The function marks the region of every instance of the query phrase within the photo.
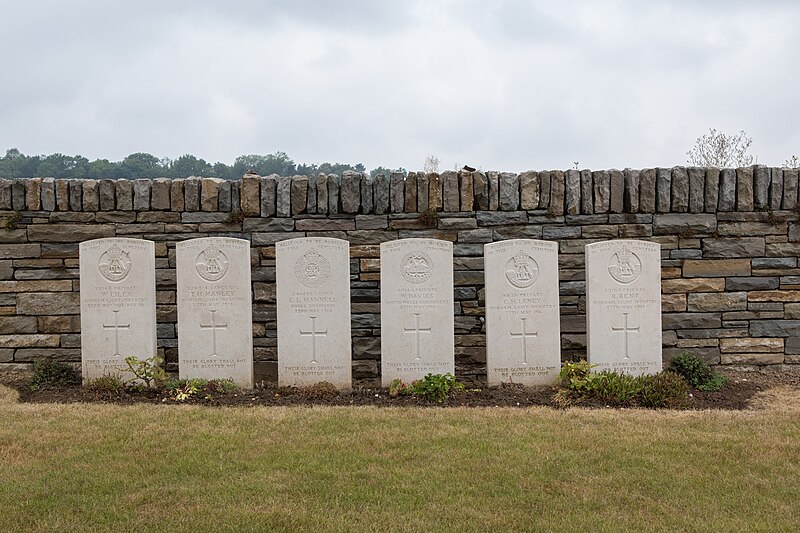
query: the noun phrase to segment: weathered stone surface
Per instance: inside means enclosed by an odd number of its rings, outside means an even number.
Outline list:
[[[115,190],[116,188],[114,180],[107,179],[103,179],[98,182],[98,187],[99,209],[102,211],[111,211],[116,208],[115,201]]]
[[[753,174],[753,167],[740,167],[736,169],[736,186],[737,190],[736,201],[736,210],[741,211],[752,211],[754,207]]]
[[[384,215],[389,212],[389,178],[382,174],[378,174],[372,181],[372,192],[376,215]]]
[[[495,211],[499,209],[499,173],[495,171],[491,171],[487,173],[489,201],[489,210]]]
[[[791,320],[800,320],[800,303],[786,303],[784,307],[784,318]]]
[[[488,179],[484,173],[477,171],[473,173],[473,184],[476,210],[489,210],[489,196]]]
[[[666,313],[669,312],[685,312],[687,308],[687,294],[664,294],[661,299],[662,305],[662,312]]]
[[[542,171],[538,173],[539,185],[539,200],[538,209],[547,209],[551,207],[551,201],[550,203],[552,188],[552,174],[548,171]]]
[[[292,178],[288,176],[278,176],[275,180],[275,215],[281,217],[287,217],[292,215]],[[328,186],[328,208],[330,211],[330,188]],[[330,176],[328,177],[328,185],[330,186]],[[306,206],[304,200],[302,206]]]
[[[783,169],[783,200],[782,205],[784,210],[791,210],[795,209],[798,203],[798,173],[800,169]]]
[[[539,196],[540,182],[539,173],[534,171],[525,171],[519,175],[520,187],[520,206],[522,209],[531,210],[538,208],[539,202]]]
[[[659,235],[708,234],[716,232],[717,222],[716,216],[711,214],[655,214],[653,220],[653,228],[654,234]]]
[[[261,211],[261,204],[260,189],[261,177],[256,174],[248,174],[243,175],[240,187],[240,200],[241,212],[246,216],[258,215]]]
[[[297,175],[292,177],[290,183],[290,193],[291,215],[293,216],[301,213],[305,211],[307,203],[308,185],[308,177]],[[352,204],[348,203],[347,202],[348,208],[352,209]],[[356,212],[358,208],[358,204],[356,202]],[[343,200],[343,207],[345,204],[344,197]],[[349,213],[353,211],[345,211]]]
[[[736,170],[727,168],[720,171],[720,177],[719,194],[718,207],[719,211],[733,211],[736,206],[736,184],[737,180],[736,175]]]
[[[146,211],[150,209],[151,205],[151,179],[138,179],[133,182],[133,208],[137,211]],[[84,197],[86,193],[84,190]]]
[[[328,213],[333,215],[341,212],[340,191],[341,182],[339,176],[332,174],[328,174],[327,182],[328,194]]]
[[[692,312],[688,313],[665,313],[662,317],[664,330],[669,330],[673,329],[677,330],[688,329],[704,329],[717,328],[721,327],[721,317],[720,313],[705,313]]]
[[[47,315],[70,315],[79,313],[79,293],[75,292],[57,292],[53,293],[43,292],[35,293],[19,293],[17,296],[17,303],[16,307],[17,315],[30,315],[34,316]]]
[[[726,280],[723,278],[707,278],[685,279],[677,278],[675,279],[666,279],[662,281],[662,292],[667,293],[705,292],[717,292],[724,291],[726,287]]]
[[[640,176],[640,172],[641,171],[629,168],[623,170],[623,184],[624,188],[623,197],[623,210],[629,213],[637,213],[639,209],[639,198]]]
[[[230,212],[232,208],[232,192],[231,181],[223,179],[217,185],[218,197],[217,201],[218,211],[226,213]],[[173,206],[174,204],[174,197],[173,199]]]
[[[473,172],[459,172],[460,207],[461,211],[472,211],[475,209],[474,204]]]
[[[748,294],[748,300],[754,302],[800,302],[800,290],[766,290],[764,291],[753,291]]]
[[[438,173],[428,173],[429,187],[429,210],[433,210],[438,211],[442,210],[443,204],[443,186],[441,178]]]
[[[572,215],[578,214],[580,210],[581,188],[581,176],[579,170],[571,169],[566,171],[565,175],[566,185],[565,193],[566,209],[566,213]]]
[[[720,186],[720,172],[719,168],[709,167],[705,169],[705,212],[716,212],[718,207]]]
[[[720,222],[717,229],[721,236],[745,236],[768,235],[786,235],[787,231],[787,223],[752,222]]]
[[[91,179],[82,180],[82,210],[92,212],[99,210],[99,193],[97,180]]]
[[[69,179],[57,179],[55,182],[55,193],[56,209],[59,211],[69,211]],[[11,209],[11,197],[9,195],[8,199],[8,207],[0,207],[0,209]],[[0,206],[4,205],[0,199]],[[9,193],[10,194],[10,188],[9,189]]]
[[[169,178],[161,177],[152,180],[151,185],[151,194],[150,199],[151,209],[156,210],[170,210],[171,181]]]
[[[42,178],[31,178],[29,179],[24,179],[23,182],[25,185],[25,209],[31,211],[37,211],[41,209],[41,192]]]
[[[0,318],[0,331],[4,334],[24,334],[37,333],[38,329],[38,322],[36,317],[14,316],[4,316]]]
[[[0,349],[11,348],[55,347],[58,347],[60,343],[60,335],[46,334],[13,334],[11,335],[0,335]]]
[[[429,208],[429,188],[430,186],[427,173],[419,172],[416,174],[417,186],[417,211],[420,213],[425,213]]]
[[[797,267],[797,258],[793,257],[771,257],[769,258],[754,258],[752,261],[752,267],[755,269],[765,268],[772,269],[791,269]]]
[[[174,179],[171,184],[170,199],[170,209],[174,212],[183,212],[185,209],[185,179]],[[119,186],[118,188],[118,207],[119,205]],[[132,196],[131,198],[131,210],[132,208]]]
[[[656,373],[662,370],[661,284],[660,273],[660,246],[655,243],[631,240],[616,240],[585,245],[587,282],[586,289],[587,353],[589,363],[599,365],[599,369],[623,372],[635,375]]]
[[[115,233],[114,226],[110,225],[90,224],[37,224],[28,226],[28,238],[30,241],[46,243],[65,242],[79,242],[96,238],[113,237]]]
[[[565,185],[566,187],[564,171],[550,171],[550,208],[554,216],[559,216],[564,214],[565,210]]]
[[[202,211],[209,212],[218,211],[219,207],[219,187],[223,180],[216,178],[203,178],[201,181],[201,189],[200,206]],[[155,197],[156,183],[156,179],[154,182],[153,194],[154,192],[153,200],[155,203]]]
[[[685,167],[677,166],[672,168],[671,183],[672,196],[671,201],[672,202],[671,209],[674,212],[684,213],[688,211],[689,206],[690,186],[688,173]]]
[[[725,285],[725,290],[732,291],[754,291],[775,289],[779,287],[779,279],[776,277],[727,277]]]
[[[260,212],[262,217],[270,217],[275,216],[276,212],[277,198],[277,182],[279,177],[276,173],[260,178],[261,195]]]
[[[450,242],[431,239],[404,239],[381,244],[381,342],[382,346],[381,363],[381,380],[384,387],[388,386],[393,379],[400,379],[407,384],[428,374],[454,373],[453,260],[453,246]]]
[[[737,238],[721,238],[715,239],[711,238],[703,239],[703,253],[705,257],[718,257],[723,258],[746,257],[759,257],[764,255],[766,250],[766,245],[764,237],[739,237]]]
[[[362,175],[360,172],[350,171],[345,171],[342,176],[341,193],[341,199],[342,211],[345,213],[357,213],[360,207],[361,201],[360,195]]]
[[[670,211],[671,206],[672,170],[664,168],[656,168],[656,211],[664,213]]]
[[[443,210],[446,212],[457,212],[459,209],[459,195],[460,195],[458,179],[458,174],[454,171],[446,171],[440,174],[440,177],[442,181],[443,203]]]
[[[24,180],[16,179],[12,183],[12,209],[19,211],[26,210],[26,190]],[[80,202],[78,202],[78,209],[80,212]]]
[[[365,214],[369,214],[373,212],[374,208],[373,185],[373,180],[369,174],[365,174],[362,178],[360,195],[361,201],[361,212]],[[425,197],[427,201],[427,180],[425,183]],[[420,185],[419,180],[417,185]]]
[[[554,383],[560,370],[560,344],[557,243],[537,240],[521,239],[493,243],[485,245],[486,327],[486,357],[488,382],[490,386],[508,382],[530,385]]]
[[[287,239],[276,244],[277,290],[278,383],[284,386],[307,386],[324,381],[343,389],[351,388],[351,321],[349,243],[343,239],[311,238]]]
[[[410,213],[417,212],[417,192],[418,188],[417,179],[417,172],[409,172],[405,180],[404,203],[404,211]]]
[[[704,193],[705,189],[706,173],[705,168],[691,167],[685,169],[687,176],[689,189],[688,202],[688,211],[692,213],[700,213],[704,211],[704,205],[705,197]],[[673,179],[675,179],[675,171],[673,171]]]
[[[751,273],[750,259],[705,259],[703,260],[685,260],[683,266],[683,276],[688,278],[699,277],[712,277],[714,278],[732,276],[749,276]]]
[[[12,195],[12,181],[7,179],[0,179],[0,210],[13,210]]]
[[[113,238],[87,241],[80,243],[80,276],[82,289],[80,295],[82,368],[84,381],[117,372],[128,379],[135,377],[127,370],[124,358],[130,355],[143,359],[155,357],[157,349],[155,279],[155,246],[153,242],[139,239]]]
[[[594,194],[594,213],[607,213],[610,208],[610,195],[611,191],[610,176],[609,172],[604,170],[599,171],[594,171],[592,175]]]
[[[770,175],[769,196],[770,198],[769,209],[773,211],[781,210],[782,206],[783,192],[783,169],[779,168],[769,168]]]
[[[180,378],[231,379],[242,387],[253,388],[253,339],[250,252],[248,240],[213,237],[188,240],[176,244],[177,268],[178,346]]]
[[[770,207],[769,197],[770,177],[770,171],[768,167],[761,165],[757,165],[754,169],[754,183],[753,187],[754,199],[754,207],[758,210],[764,210]]]
[[[610,177],[610,211],[613,213],[620,213],[624,212],[624,174],[621,170],[613,169],[609,171]]]
[[[499,208],[504,211],[516,211],[519,207],[520,194],[519,187],[519,176],[515,173],[502,172],[499,176]]]
[[[404,197],[404,175],[400,172],[392,172],[390,179],[390,209],[392,213],[402,213],[404,209],[405,198]]]
[[[656,169],[644,169],[640,171],[640,189],[639,212],[648,213],[654,213],[656,210],[656,190],[657,174]]]
[[[593,214],[592,187],[593,186],[592,179],[592,174],[590,170],[585,169],[580,171],[580,177],[581,187],[580,185],[581,202],[580,200],[582,214]]]
[[[479,226],[490,226],[510,224],[525,224],[527,221],[527,215],[525,211],[507,212],[483,211],[478,211],[476,214],[477,222]]]
[[[792,337],[797,335],[800,330],[800,320],[752,320],[750,323],[750,335],[753,337]]]
[[[43,178],[41,182],[41,202],[42,210],[47,211],[54,211],[56,203],[55,200],[55,182],[54,178]]]
[[[687,307],[689,311],[707,312],[718,311],[730,311],[743,310],[747,309],[747,292],[713,292],[711,293],[692,293],[688,294]]]

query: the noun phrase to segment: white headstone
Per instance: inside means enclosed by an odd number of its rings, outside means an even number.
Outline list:
[[[381,361],[382,383],[385,388],[397,377],[407,384],[428,374],[454,373],[454,319],[452,242],[433,239],[402,239],[380,244],[381,268]]]
[[[586,262],[587,336],[588,362],[599,365],[596,371],[609,370],[635,375],[658,373],[662,369],[661,288],[661,271],[660,244],[635,240],[614,240],[585,245]]]
[[[349,241],[333,238],[309,237],[276,242],[276,275],[278,346],[278,384],[284,386],[306,386],[321,382],[329,382],[341,389],[351,388],[351,329]]]
[[[558,242],[527,239],[518,239],[486,244],[484,248],[484,263],[486,298],[486,350],[488,384],[492,386],[510,382],[528,385],[552,384],[560,372],[560,325],[558,259]]]
[[[230,379],[242,387],[253,387],[253,360],[250,249],[248,240],[220,237],[210,237],[183,241],[176,244],[177,276],[179,373],[181,378]]]
[[[127,238],[104,238],[82,242],[79,247],[82,374],[84,381],[106,375],[119,375],[132,378],[124,359],[129,356],[135,356],[140,360],[151,358],[157,354],[156,327],[155,269],[155,247],[152,241]]]

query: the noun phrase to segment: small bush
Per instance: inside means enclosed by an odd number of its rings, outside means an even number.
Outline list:
[[[592,386],[592,382],[597,378],[597,374],[592,373],[590,370],[598,365],[590,365],[585,359],[578,362],[568,362],[564,363],[560,372],[559,377],[563,385],[570,389],[579,393],[589,390]]]
[[[390,383],[389,390],[389,396],[392,397],[405,396],[413,394],[412,388],[408,385],[404,383],[399,379],[395,379]]]
[[[338,389],[331,382],[322,381],[306,387],[303,387],[303,390],[308,397],[312,399],[326,399],[336,397],[339,393]]]
[[[88,381],[85,385],[86,388],[94,392],[104,394],[119,394],[125,390],[125,384],[121,378],[117,375],[108,374]]]
[[[664,371],[654,375],[640,376],[641,388],[639,396],[640,405],[644,407],[655,408],[686,409],[691,405],[689,385],[683,377],[671,371]]]
[[[208,400],[213,399],[214,395],[225,395],[239,390],[239,387],[229,379],[221,379],[207,380],[200,378],[195,378],[186,380],[170,380],[164,386],[164,390],[169,392],[173,400],[178,401],[185,401],[192,398],[202,398]]]
[[[34,361],[34,374],[30,383],[31,390],[36,390],[48,387],[67,386],[75,385],[81,383],[81,378],[77,371],[71,366],[65,363],[51,359],[38,359]]]
[[[631,375],[618,373],[609,371],[605,371],[595,375],[593,379],[589,382],[588,394],[611,405],[627,405],[635,403],[636,398],[640,393],[642,389],[642,384],[640,379]]]
[[[169,381],[169,376],[162,367],[163,359],[157,356],[142,360],[134,356],[129,356],[124,359],[126,364],[135,377],[143,382],[146,388],[161,388]]]
[[[438,403],[442,403],[453,390],[464,390],[463,384],[457,381],[453,375],[449,373],[443,374],[428,374],[420,380],[414,381],[411,385],[412,393]]]
[[[707,363],[693,354],[685,352],[674,357],[668,366],[668,370],[683,377],[690,386],[702,391],[713,392],[721,390],[727,382],[726,378],[712,369]]]

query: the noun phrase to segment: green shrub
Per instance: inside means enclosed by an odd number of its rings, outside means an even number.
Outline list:
[[[142,360],[140,360],[135,356],[129,356],[125,358],[125,362],[130,370],[136,378],[144,382],[146,388],[161,388],[169,381],[169,376],[162,367],[163,359],[157,356]]]
[[[563,385],[570,389],[579,393],[589,390],[592,386],[592,382],[597,378],[597,374],[592,373],[590,370],[598,365],[590,365],[585,359],[578,362],[565,362],[560,372],[559,377]]]
[[[86,382],[85,387],[90,390],[97,393],[101,393],[118,394],[125,390],[125,384],[121,378],[117,375],[107,374],[100,377],[92,379]]]
[[[693,354],[687,352],[683,352],[672,359],[667,369],[683,377],[689,385],[699,390],[710,392],[719,391],[727,382],[726,378],[712,369],[707,363]]]
[[[442,403],[453,390],[464,390],[463,384],[457,381],[453,375],[449,373],[443,374],[428,374],[420,380],[414,381],[411,385],[412,394],[424,397],[429,400]]]
[[[214,395],[223,395],[238,391],[239,387],[229,379],[221,379],[207,380],[200,378],[194,378],[186,380],[170,380],[164,384],[164,390],[168,392],[173,400],[178,401],[185,401],[192,398],[201,397],[207,400],[213,399]]]
[[[389,397],[405,396],[413,394],[412,388],[408,385],[404,383],[399,379],[395,379],[390,383],[389,390]]]
[[[589,383],[588,394],[611,405],[626,405],[634,403],[637,396],[642,391],[642,384],[639,378],[626,374],[622,374],[610,371],[604,371],[600,373],[593,375],[595,377]]]
[[[657,374],[641,376],[639,378],[642,386],[639,396],[639,402],[641,406],[651,408],[660,408],[683,409],[690,407],[691,403],[689,385],[683,377],[671,371],[664,371]]]
[[[81,378],[77,371],[70,365],[62,362],[51,359],[38,359],[34,361],[34,373],[30,383],[31,390],[36,390],[48,387],[67,386],[75,385],[81,383]]]

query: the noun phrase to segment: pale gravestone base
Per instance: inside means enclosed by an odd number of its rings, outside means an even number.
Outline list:
[[[380,244],[381,266],[381,359],[382,384],[386,388],[396,378],[408,383],[430,374],[454,373],[454,320],[452,242],[433,239],[403,239]]]
[[[587,311],[587,343],[589,363],[598,365],[597,371],[609,370],[633,375],[652,374],[662,371],[661,280],[660,244],[635,240],[615,240],[586,245]]]
[[[240,239],[217,237],[209,237],[180,242],[176,244],[177,276],[179,374],[181,379],[230,379],[242,387],[253,388],[252,306],[249,241]]]
[[[79,243],[82,377],[85,381],[108,375],[117,375],[129,380],[134,377],[125,362],[125,357],[134,356],[141,360],[154,357],[157,352],[156,334],[155,247],[152,241],[127,238],[102,238]]]
[[[558,242],[518,238],[484,245],[486,300],[486,337],[487,379],[489,387],[511,382],[527,385],[553,384],[560,371],[560,321],[558,265]]]
[[[276,275],[278,343],[278,383],[282,386],[308,386],[320,382],[328,382],[340,389],[351,389],[351,328],[349,243],[342,239],[311,237],[286,240],[276,243]]]

